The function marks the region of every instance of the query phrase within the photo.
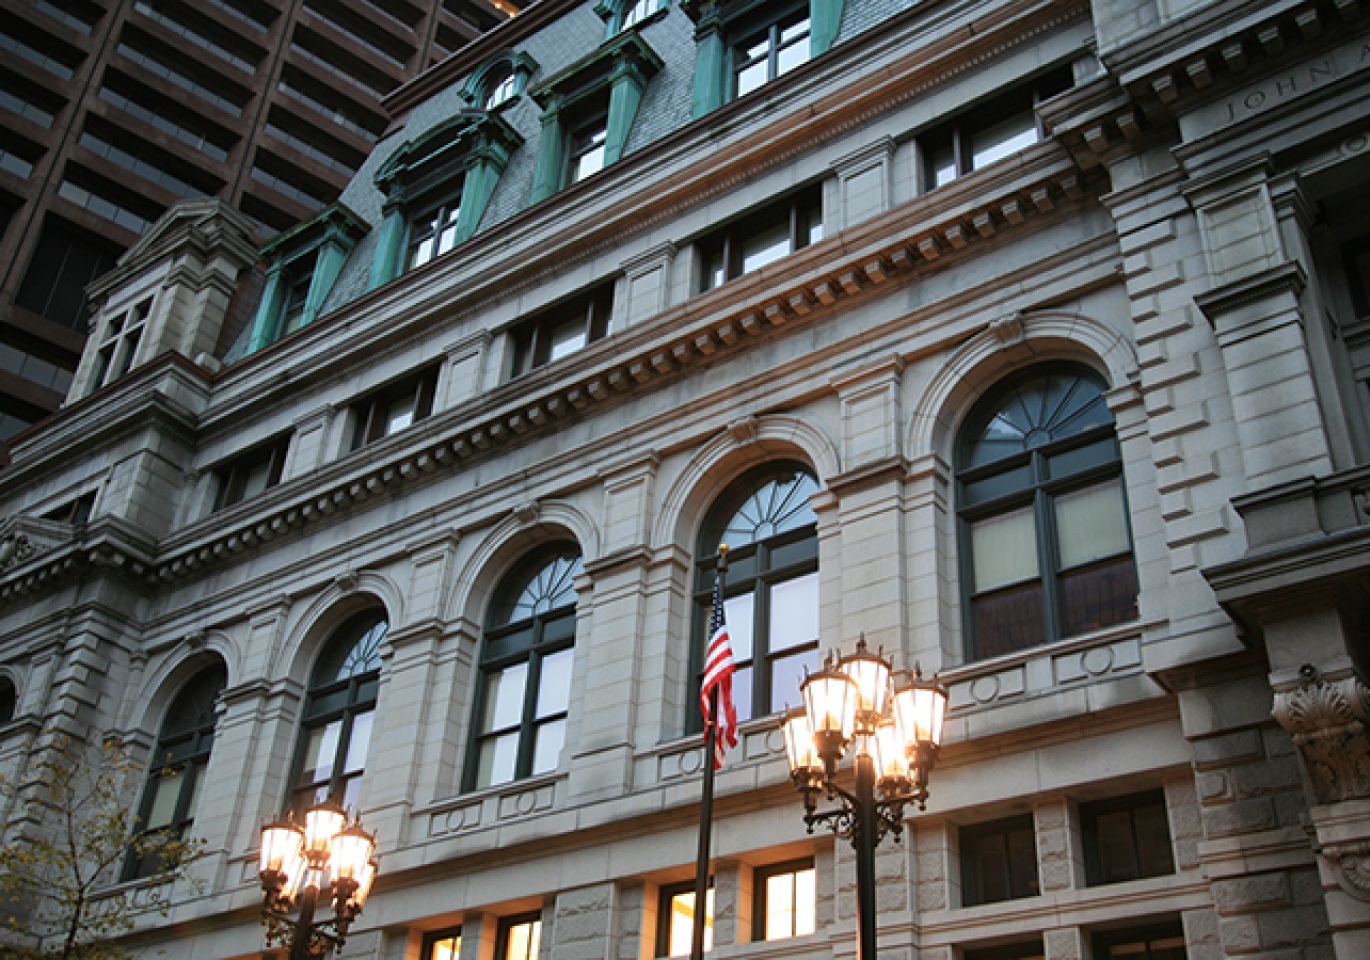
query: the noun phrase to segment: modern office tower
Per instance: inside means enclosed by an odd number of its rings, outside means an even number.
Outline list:
[[[187,198],[219,196],[253,218],[257,237],[265,240],[335,200],[387,126],[380,100],[396,87],[518,11],[524,0],[0,0],[0,442],[58,408],[84,343],[89,312],[84,292],[170,205]]]
[[[145,764],[126,788],[141,837],[202,839],[205,855],[181,881],[157,885],[154,857],[124,857],[101,878],[99,898],[170,898],[168,913],[138,908],[121,942],[138,960],[267,958],[259,867],[265,825],[336,802],[378,839],[378,874],[339,960],[647,960],[686,953],[697,906],[716,960],[852,960],[859,903],[873,888],[880,960],[1363,960],[1370,955],[1370,298],[1370,16],[1359,0],[542,0],[389,93],[391,125],[333,204],[257,244],[262,207],[203,197],[173,206],[95,286],[93,328],[62,411],[16,439],[0,489],[0,775],[26,785],[60,740],[121,743]],[[808,828],[778,723],[833,649],[850,657],[861,646],[942,682],[951,700],[925,807],[894,811],[868,874],[845,836]],[[738,738],[713,784],[712,904],[693,899],[705,753],[699,691],[722,543],[731,547],[722,595],[733,651]],[[7,843],[62,833],[31,791],[0,794]],[[850,745],[879,752],[887,785],[905,774],[877,730]],[[819,790],[813,813],[840,808]]]

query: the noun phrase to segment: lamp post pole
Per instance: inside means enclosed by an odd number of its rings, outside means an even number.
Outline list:
[[[906,680],[893,684],[890,664],[882,655],[869,653],[862,637],[854,654],[841,658],[831,654],[819,672],[806,676],[801,688],[806,706],[788,711],[782,723],[792,779],[802,795],[809,832],[820,822],[851,841],[856,855],[858,960],[876,960],[877,916],[875,850],[887,832],[899,840],[905,803],[926,804],[928,776],[940,746],[947,694],[937,680],[925,681],[917,667]],[[838,763],[852,752],[856,780],[850,792],[837,782]],[[818,811],[820,796],[837,805],[831,809]]]
[[[875,781],[874,760],[867,754],[857,754],[855,763],[856,771],[855,793],[856,801],[855,817],[852,829],[856,858],[858,945],[857,960],[876,960],[877,926],[875,853],[877,842],[878,817],[875,801]]]
[[[314,917],[319,891],[315,884],[309,883],[304,888],[301,899],[299,916],[296,922],[291,939],[289,960],[310,960],[314,926]]]

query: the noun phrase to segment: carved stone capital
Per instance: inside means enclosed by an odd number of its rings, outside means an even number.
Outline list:
[[[1299,752],[1317,803],[1328,803],[1370,798],[1370,740],[1367,736],[1365,723],[1370,712],[1370,690],[1354,675],[1332,680],[1321,677],[1310,664],[1299,671],[1304,680],[1301,685],[1275,693],[1274,718],[1290,733]]]
[[[1370,839],[1352,842],[1324,845],[1321,852],[1330,864],[1335,868],[1339,886],[1349,895],[1357,899],[1370,902]]]

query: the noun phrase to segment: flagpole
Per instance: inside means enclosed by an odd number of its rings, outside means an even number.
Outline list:
[[[710,703],[709,716],[705,721],[706,730],[698,850],[694,897],[693,923],[690,960],[703,960],[707,905],[708,884],[710,871],[710,849],[715,771],[717,724],[719,713],[719,688],[715,685],[710,691]],[[719,584],[716,593],[722,603],[726,581],[728,546],[720,544],[716,578]],[[705,644],[706,650],[710,639],[706,635]]]

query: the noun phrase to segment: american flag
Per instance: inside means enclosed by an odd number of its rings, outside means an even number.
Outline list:
[[[719,713],[714,738],[714,770],[721,769],[727,748],[737,746],[737,720],[732,695],[732,680],[735,668],[725,616],[720,582],[716,579],[713,591],[709,636],[701,693],[701,707],[705,723],[705,735],[707,744],[711,720],[710,696],[714,688],[718,690]]]

